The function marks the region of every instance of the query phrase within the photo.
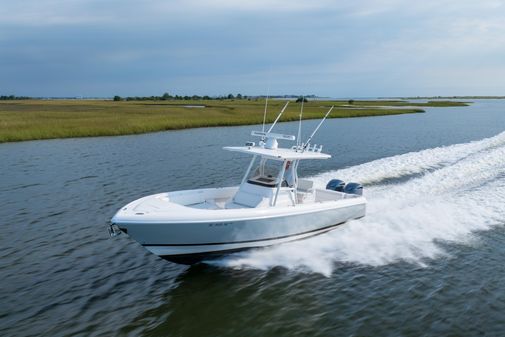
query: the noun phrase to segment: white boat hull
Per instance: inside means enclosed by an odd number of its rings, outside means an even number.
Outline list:
[[[264,240],[237,242],[223,244],[181,245],[143,245],[147,250],[156,255],[167,260],[180,263],[192,263],[222,255],[249,249],[264,247],[305,239],[310,237],[325,233],[334,229],[341,223],[324,228],[285,237],[268,238]]]
[[[180,262],[194,262],[216,254],[222,254],[250,248],[263,247],[302,239],[324,233],[349,220],[364,217],[366,209],[366,200],[362,197],[351,198],[312,204],[270,208],[262,210],[246,209],[206,210],[199,209],[191,211],[184,215],[184,210],[177,207],[161,215],[156,212],[149,214],[142,212],[122,214],[120,210],[111,222],[151,252],[165,259]],[[136,210],[144,198],[125,206],[124,210]],[[157,195],[146,198],[158,198],[163,195]]]

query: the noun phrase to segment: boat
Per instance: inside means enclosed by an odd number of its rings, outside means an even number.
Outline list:
[[[279,146],[279,141],[296,141],[296,136],[271,132],[287,106],[288,101],[268,131],[253,131],[250,135],[261,138],[258,143],[248,142],[243,146],[223,147],[226,151],[238,152],[252,157],[239,186],[184,190],[155,194],[138,199],[121,208],[112,218],[109,230],[111,236],[125,233],[152,253],[172,262],[190,264],[214,257],[242,250],[270,246],[307,238],[327,232],[348,221],[366,216],[366,200],[363,195],[363,187],[357,183],[346,183],[337,179],[330,180],[325,188],[315,188],[313,180],[298,177],[298,167],[301,161],[330,159],[331,155],[322,152],[322,145],[310,145],[312,139],[333,108],[328,111],[306,142],[297,141],[296,145],[284,148]]]

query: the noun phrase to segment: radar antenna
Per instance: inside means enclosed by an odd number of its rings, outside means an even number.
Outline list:
[[[271,132],[274,127],[286,109],[290,101],[287,101],[283,108],[280,112],[275,120],[268,130],[268,131],[264,132],[252,131],[250,135],[261,137],[261,140],[259,144],[262,147],[270,149],[276,149],[278,145],[277,139],[290,140],[294,141],[296,139],[294,135],[288,135],[273,133]]]

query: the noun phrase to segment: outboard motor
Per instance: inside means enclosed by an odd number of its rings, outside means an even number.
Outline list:
[[[343,192],[348,194],[363,195],[363,187],[361,184],[352,182],[350,182],[346,184],[343,190]]]
[[[326,186],[326,189],[340,192],[344,192],[344,190],[345,182],[341,180],[337,179],[331,179]]]

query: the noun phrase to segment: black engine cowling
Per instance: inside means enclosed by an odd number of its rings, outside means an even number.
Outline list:
[[[346,184],[345,182],[339,179],[331,179],[326,186],[326,189],[339,192],[343,192],[348,194],[363,195],[363,187],[360,183],[350,182]]]
[[[361,184],[352,182],[350,182],[346,184],[343,191],[344,191],[344,193],[359,195],[363,195],[363,187]]]
[[[326,189],[340,192],[344,192],[345,182],[341,180],[337,179],[331,179],[326,186]]]

